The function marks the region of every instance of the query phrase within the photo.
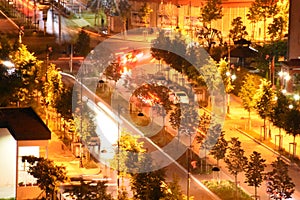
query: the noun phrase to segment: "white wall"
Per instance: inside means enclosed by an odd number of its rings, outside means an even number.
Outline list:
[[[17,144],[16,140],[12,137],[8,129],[4,128],[0,128],[0,158],[1,162],[0,169],[0,198],[2,198],[15,197],[16,193],[15,189],[16,187],[16,149]]]
[[[23,183],[25,186],[34,184],[35,182],[36,184],[36,179],[31,175],[27,172],[29,168],[29,164],[26,162],[22,162],[22,156],[31,156],[40,157],[39,152],[39,146],[22,146],[18,148],[20,149],[19,150],[18,155],[19,153],[18,160],[18,183]]]

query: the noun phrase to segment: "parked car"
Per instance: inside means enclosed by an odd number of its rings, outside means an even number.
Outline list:
[[[189,104],[189,98],[187,94],[183,91],[177,91],[179,92],[174,92],[175,94],[175,102],[173,103],[177,104],[178,103]]]

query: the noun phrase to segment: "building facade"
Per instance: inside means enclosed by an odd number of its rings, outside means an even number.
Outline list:
[[[288,55],[288,59],[300,59],[300,28],[299,30],[300,24],[300,1],[294,0],[290,0],[290,11],[289,26],[289,30]]]
[[[283,91],[291,94],[292,93],[299,94],[300,90],[300,28],[299,30],[300,24],[300,1],[294,0],[290,0],[289,18],[289,22],[288,45],[288,60],[283,62],[282,62],[280,74],[279,73],[280,79],[281,87]]]
[[[28,107],[24,108],[0,108],[0,157],[1,161],[0,180],[0,198],[33,199],[39,196],[42,192],[36,184],[36,179],[27,172],[29,165],[22,161],[22,156],[27,156],[32,155],[36,157],[47,157],[47,152],[48,142],[51,138],[51,132],[41,119],[32,108]]]
[[[138,1],[130,0],[131,8],[131,15],[129,21],[129,29],[138,28],[147,26],[152,27],[157,27],[167,29],[174,30],[179,28],[182,31],[192,35],[194,37],[197,30],[202,28],[203,24],[200,19],[201,7],[206,4],[206,0],[156,0]],[[222,0],[222,10],[223,18],[212,22],[212,28],[219,30],[222,34],[222,36],[225,40],[228,39],[229,31],[232,27],[232,20],[237,17],[241,17],[243,23],[246,27],[248,34],[247,40],[264,41],[264,25],[263,21],[256,22],[254,25],[251,21],[246,18],[252,3],[255,0]],[[150,13],[148,24],[143,23],[139,17],[138,13],[144,2],[148,3],[149,7],[154,11]],[[266,26],[272,21],[269,19],[266,24]]]

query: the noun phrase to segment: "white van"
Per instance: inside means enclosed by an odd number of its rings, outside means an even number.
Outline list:
[[[176,104],[178,103],[189,104],[189,98],[187,94],[183,91],[177,91],[179,92],[175,92],[175,98],[176,96],[175,101],[174,103]]]

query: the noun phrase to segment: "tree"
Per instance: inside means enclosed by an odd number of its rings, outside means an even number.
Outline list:
[[[255,97],[256,101],[255,109],[256,109],[259,115],[264,121],[264,141],[266,138],[266,119],[271,117],[271,115],[274,103],[274,98],[275,98],[273,89],[272,88],[272,84],[271,82],[266,80],[267,79],[262,79],[261,82],[259,89],[258,89]]]
[[[54,64],[50,64],[47,68],[46,82],[44,83],[43,92],[47,105],[51,108],[55,108],[56,104],[56,103],[61,97],[61,95],[63,91],[63,86],[62,77],[60,73]]]
[[[152,56],[158,60],[161,60],[177,71],[177,72],[185,74],[190,82],[192,82],[195,87],[205,85],[204,79],[197,69],[183,58],[187,58],[194,63],[198,62],[202,64],[206,64],[207,59],[200,59],[205,54],[201,54],[201,48],[194,46],[188,47],[187,43],[186,43],[185,39],[181,33],[177,34],[174,39],[170,39],[170,37],[165,37],[163,30],[159,34],[158,38],[152,41],[151,52]],[[179,56],[178,53],[174,53],[170,51],[166,51],[165,49],[176,49],[176,52],[181,52],[179,53],[185,56]],[[206,67],[211,70],[211,66]],[[211,72],[210,70],[207,74]],[[211,65],[211,63],[208,64]]]
[[[146,172],[142,172],[133,174],[131,176],[131,187],[134,192],[134,198],[138,199],[149,200],[155,200],[160,199],[166,196],[166,188],[162,186],[165,181],[165,170],[161,169],[153,171],[151,170],[153,166],[151,157],[147,153],[144,158],[140,163],[140,167],[143,169],[147,169]]]
[[[54,198],[55,193],[58,189],[59,184],[64,182],[67,181],[66,171],[64,166],[56,166],[53,161],[46,159],[42,157],[27,156],[23,156],[22,158],[22,162],[28,162],[30,165],[28,171],[28,173],[32,175],[33,177],[37,179],[37,183],[40,188],[45,191],[46,195],[46,199],[50,199]]]
[[[254,109],[255,105],[255,95],[257,91],[256,85],[254,81],[254,76],[250,74],[247,74],[240,89],[240,91],[238,95],[241,98],[244,109],[248,111],[248,128],[251,129],[251,111]]]
[[[0,38],[0,59],[3,60],[7,60],[9,59],[9,55],[12,50],[13,50],[8,38],[6,37],[8,36],[3,35],[5,36],[1,35]]]
[[[143,143],[138,141],[138,137],[132,135],[128,132],[122,131],[116,155],[112,163],[113,167],[118,170],[119,176],[130,175],[130,179],[131,187],[133,191],[134,198],[141,199],[150,200],[154,200],[159,199],[165,196],[166,192],[166,188],[162,187],[165,180],[165,170],[161,169],[153,171],[153,167],[152,159],[149,154],[146,153],[144,148]]]
[[[173,175],[173,180],[172,182],[168,182],[166,186],[167,188],[167,193],[164,199],[167,200],[183,200],[184,198],[183,199],[183,194],[181,190],[181,188],[179,184],[179,177],[175,175]]]
[[[296,151],[296,144],[295,140],[296,136],[300,134],[300,111],[294,106],[293,108],[288,110],[284,118],[283,117],[284,123],[284,129],[288,135],[289,134],[292,135],[294,139],[293,140],[293,146],[294,144],[293,153],[293,157],[295,157]]]
[[[112,16],[116,16],[120,13],[117,12],[117,6],[115,0],[108,0],[104,1],[100,1],[102,2],[101,4],[101,8],[104,13],[105,13],[107,21],[107,33],[110,34],[111,34],[111,18]]]
[[[128,2],[128,0],[121,0],[119,3],[118,8],[119,6],[119,12],[121,19],[122,17],[123,24],[123,28],[124,36],[126,36],[126,29],[127,21],[130,17],[131,11],[130,13],[131,9],[131,5]]]
[[[89,54],[91,49],[90,48],[90,36],[86,33],[84,29],[83,29],[79,32],[78,37],[74,45],[74,50],[75,54],[82,56],[85,56]]]
[[[277,95],[277,99],[274,105],[271,113],[270,118],[273,124],[274,125],[279,128],[279,135],[280,139],[279,144],[279,150],[281,150],[281,144],[282,140],[281,135],[281,129],[285,128],[284,127],[285,119],[286,114],[288,111],[289,102],[287,98],[282,92],[278,92]]]
[[[234,85],[232,83],[230,74],[228,74],[229,70],[228,67],[228,63],[223,59],[222,58],[218,64],[218,70],[221,75],[225,88],[226,93],[230,93],[234,88]]]
[[[111,62],[105,69],[104,73],[103,73],[108,79],[113,80],[116,82],[121,78],[121,70],[122,68],[119,62]]]
[[[138,88],[134,91],[133,96],[136,96],[141,103],[143,103],[151,105],[158,104],[163,106],[166,111],[167,112],[171,111],[173,103],[171,101],[169,97],[170,89],[162,85],[160,85],[156,83],[146,83],[148,84],[143,84],[142,86]]]
[[[60,113],[62,117],[68,120],[73,118],[72,113],[73,115],[72,108],[72,102],[73,104],[72,97],[73,92],[72,88],[68,87],[67,87],[63,89],[62,88],[61,94],[58,99],[57,99],[55,103],[55,107],[58,113]]]
[[[205,118],[207,116],[201,116],[200,119],[202,120],[204,119],[204,121],[200,121],[200,125],[201,124],[198,129],[197,129],[198,133],[196,137],[196,141],[201,144],[199,148],[199,153],[200,157],[204,157],[205,161],[205,170],[207,171],[208,169],[206,160],[207,156],[214,147],[218,141],[220,134],[222,134],[222,130],[221,124],[216,121],[212,121],[210,117],[209,121],[206,119]],[[204,128],[200,127],[203,125],[207,127]],[[200,129],[202,129],[202,132],[199,130]]]
[[[270,65],[272,61],[272,60],[274,56],[274,60],[275,64],[278,60],[278,58],[282,57],[287,58],[287,40],[283,40],[279,41],[273,41],[267,44],[265,44],[261,47],[257,47],[257,49],[259,53],[257,57],[256,58],[257,67],[260,71],[260,74],[265,77],[267,76],[267,75],[270,71]],[[269,78],[270,76],[270,74],[268,74],[268,76]]]
[[[274,16],[273,21],[268,27],[268,33],[270,36],[272,41],[273,40],[282,40],[286,31],[287,31],[288,27],[287,28],[288,24],[289,8],[289,0],[278,0],[277,3],[278,13]]]
[[[174,109],[171,111],[169,119],[170,124],[172,128],[179,131],[182,117],[181,110],[179,106],[180,105],[176,105]],[[179,133],[177,133],[178,135],[179,137]]]
[[[85,181],[82,179],[80,179],[80,185],[72,185],[72,188],[70,189],[66,189],[65,192],[68,192],[71,198],[75,198],[81,200],[89,199],[92,200],[113,200],[112,196],[111,195],[107,193],[107,184],[106,186],[107,181]]]
[[[124,130],[122,130],[120,134],[120,137],[116,147],[114,159],[111,162],[111,164],[112,168],[116,170],[118,174],[118,178],[117,183],[118,187],[120,187],[120,178],[123,182],[123,177],[129,176],[132,177],[135,173],[139,173],[139,163],[140,165],[142,158],[143,160],[143,152],[144,154],[145,150],[143,147],[143,142],[138,141],[139,137],[131,135],[131,133]],[[119,190],[118,197],[120,199],[124,199],[122,198],[126,196],[126,191],[122,190],[123,191]]]
[[[225,92],[226,92],[228,96],[227,97],[227,112],[229,115],[230,111],[230,94],[233,90],[234,89],[234,85],[232,83],[232,76],[228,68],[228,63],[223,59],[219,62],[218,66],[218,70],[221,75],[225,88]]]
[[[178,131],[182,128],[183,129],[190,130],[195,127],[197,127],[200,119],[196,109],[192,106],[181,104],[177,103],[170,113],[169,120],[171,127],[179,132],[177,134],[178,139],[180,138],[180,134],[182,134]]]
[[[153,11],[149,5],[148,3],[144,2],[144,3],[140,9],[139,12],[139,17],[140,17],[142,21],[145,25],[147,28],[150,24],[150,15]]]
[[[224,137],[225,135],[223,130],[218,138],[217,142],[210,151],[210,153],[217,161],[217,167],[219,167],[219,161],[220,159],[224,159],[225,157],[228,146],[228,142],[227,142]]]
[[[251,20],[249,21],[253,24],[252,35],[252,40],[254,40],[255,36],[255,30],[256,24],[259,20],[260,22],[260,18],[258,14],[258,10],[254,7],[250,7],[249,10],[248,14],[246,15],[248,20]]]
[[[143,142],[138,141],[139,137],[135,136],[132,136],[129,132],[123,131],[122,130],[119,145],[119,149],[117,149],[116,158],[114,159],[113,166],[120,171],[121,175],[122,176],[126,176],[124,175],[129,174],[137,172],[139,168],[139,164],[143,158],[143,153],[146,151],[143,147]]]
[[[246,178],[245,183],[248,183],[249,186],[254,186],[255,188],[255,199],[257,199],[257,189],[261,184],[263,180],[263,173],[266,166],[265,162],[266,160],[262,158],[261,159],[261,154],[255,151],[253,151],[253,152],[250,156],[250,158],[245,170],[245,174]]]
[[[260,19],[263,19],[264,25],[264,42],[266,39],[266,28],[267,28],[266,24],[267,18],[275,16],[278,12],[277,4],[275,3],[278,1],[274,0],[254,0],[256,1],[252,2],[248,15],[248,19],[250,19],[254,21],[260,21]]]
[[[288,165],[279,157],[277,157],[277,160],[273,162],[272,163],[271,165],[273,169],[271,171],[266,174],[266,178],[268,190],[267,190],[271,196],[272,199],[282,199],[291,198],[291,195],[294,193],[295,189],[295,185],[292,181],[291,177],[288,174]]]
[[[217,30],[212,28],[212,21],[214,21],[222,18],[223,17],[222,10],[222,1],[220,0],[208,0],[206,4],[200,9],[200,16],[199,18],[203,21],[204,25],[203,26],[204,28],[200,31],[199,35],[202,35],[205,40],[206,40],[208,44],[207,50],[210,54],[210,50],[215,41],[217,37],[220,41],[220,43],[222,43],[221,34],[221,32]]]
[[[208,0],[206,4],[202,7],[201,6],[201,11],[200,18],[204,21],[202,22],[207,23],[209,24],[209,28],[211,28],[211,25],[212,21],[219,19],[221,19],[223,15],[222,12],[222,1],[220,0]]]
[[[245,38],[248,34],[248,32],[246,30],[246,26],[243,25],[243,20],[242,22],[241,17],[236,17],[236,19],[235,17],[231,23],[232,29],[229,30],[229,36],[234,42]]]
[[[95,112],[89,108],[87,104],[85,102],[81,102],[79,103],[83,105],[82,106],[80,105],[79,111],[75,111],[74,117],[74,121],[78,130],[76,131],[80,133],[80,141],[82,141],[85,143],[87,143],[88,139],[93,136],[95,136],[96,125],[94,121],[95,117]]]
[[[237,178],[238,174],[244,171],[246,167],[247,163],[247,157],[244,156],[244,151],[241,147],[241,143],[238,139],[238,138],[233,137],[229,142],[230,143],[229,147],[229,151],[228,154],[224,160],[230,173],[235,177],[235,183],[236,199],[237,197]]]
[[[287,27],[287,23],[282,16],[280,16],[278,17],[273,19],[273,21],[268,27],[268,34],[269,34],[272,41],[275,40],[282,40],[282,39],[284,36],[284,32],[286,31]]]
[[[15,51],[11,53],[12,61],[14,63],[15,67],[22,79],[22,83],[18,90],[14,95],[15,101],[24,105],[25,106],[30,104],[33,99],[34,95],[38,93],[36,92],[42,88],[42,76],[44,76],[41,72],[42,65],[42,61],[40,61],[32,54],[34,53],[29,52],[26,46],[22,44],[21,44],[19,48]]]
[[[0,64],[0,107],[4,107],[9,105],[13,100],[12,96],[17,92],[19,88],[22,84],[22,79],[19,71],[14,71],[10,73],[6,66],[5,66],[2,64]]]

